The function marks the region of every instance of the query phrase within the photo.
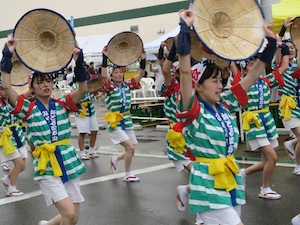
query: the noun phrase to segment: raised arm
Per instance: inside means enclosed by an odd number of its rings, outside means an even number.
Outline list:
[[[163,73],[165,80],[165,85],[168,87],[170,84],[172,80],[172,75],[170,69],[171,71],[173,61],[175,60],[176,52],[175,37],[172,46],[168,55],[165,61],[164,60],[163,69]]]
[[[71,92],[70,97],[71,95],[72,100],[75,104],[79,103],[82,98],[87,91],[87,74],[85,68],[83,67],[83,63],[84,61],[82,49],[80,49],[77,47],[79,46],[75,47],[73,53],[73,57],[76,63],[76,66],[74,70],[75,77],[79,87],[75,91]]]
[[[134,78],[137,84],[138,83],[139,83],[141,79],[145,74],[146,62],[146,52],[143,48],[143,50],[140,57],[140,69],[139,74],[134,77]]]
[[[12,56],[14,53],[15,46],[15,42],[13,36],[11,35],[9,35],[6,43],[2,52],[1,68],[2,80],[2,86],[7,94],[10,102],[11,102],[11,104],[15,105],[16,99],[17,101],[18,94],[13,88],[11,85],[11,78],[10,74],[13,66],[11,60]]]
[[[287,17],[283,25],[282,26],[280,31],[277,37],[277,40],[278,46],[282,46],[282,41],[287,28],[291,26],[293,22],[291,18],[292,17]],[[280,62],[281,57],[281,53],[280,48],[278,48],[275,54],[275,60],[276,64],[279,64]]]
[[[163,43],[162,41],[159,49],[158,54],[159,65],[162,67],[163,67],[164,61],[164,47],[166,46],[166,42],[164,40]]]
[[[189,110],[191,98],[193,91],[191,71],[190,52],[191,48],[190,27],[193,23],[194,19],[194,13],[190,10],[179,10],[180,20],[180,32],[178,36],[177,47],[177,53],[179,58],[180,82],[180,87],[182,106],[182,110],[185,111]]]
[[[246,77],[239,82],[246,93],[250,88],[258,79],[263,72],[266,66],[266,64],[271,65],[272,60],[276,50],[276,40],[274,35],[272,31],[271,31],[265,26],[264,25],[264,30],[266,34],[266,38],[268,39],[268,43],[265,49],[262,53],[260,57],[256,62],[253,67],[249,72]]]
[[[235,76],[238,71],[238,69],[235,62],[233,61],[231,62],[230,63],[230,70],[232,74],[233,77],[235,77]]]
[[[102,51],[102,62],[101,71],[101,75],[103,79],[103,84],[106,84],[107,83],[109,78],[107,72],[108,55],[107,46],[104,46],[103,50]]]

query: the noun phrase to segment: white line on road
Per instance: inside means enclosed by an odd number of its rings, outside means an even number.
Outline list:
[[[25,200],[42,195],[42,191],[41,190],[37,190],[32,192],[26,193],[22,196],[16,197],[8,197],[1,199],[0,200],[0,206],[3,205],[12,203]],[[122,173],[114,174],[105,176],[97,177],[91,179],[83,180],[80,183],[81,186],[90,185],[88,184],[93,184],[110,180],[117,179],[125,176],[123,172]],[[136,175],[145,173],[152,172],[165,169],[174,167],[174,163],[166,163],[168,164],[163,164],[161,165],[144,168],[131,171]]]

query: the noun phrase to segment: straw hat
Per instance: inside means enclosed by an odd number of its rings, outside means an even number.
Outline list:
[[[300,17],[297,17],[293,19],[293,23],[290,27],[290,33],[292,41],[297,49],[299,50],[300,44]]]
[[[209,59],[213,59],[216,65],[218,65],[221,69],[225,68],[229,66],[230,61],[223,59],[220,58],[204,49],[204,47],[201,43],[196,35],[194,30],[192,30],[190,31],[191,39],[191,52],[190,54],[192,58],[199,62],[203,58]]]
[[[249,58],[256,54],[262,43],[265,36],[263,28],[264,21],[262,11],[258,4],[255,0],[229,0],[225,1],[215,0],[206,1],[202,0],[198,0],[193,3],[192,7],[195,17],[193,26],[196,31],[197,35],[208,50],[220,57],[229,60],[240,60]]]
[[[167,50],[170,51],[172,47],[174,40],[175,37],[170,37],[165,40]]]
[[[46,9],[35,9],[28,12],[24,15],[21,18],[17,23],[14,29],[14,38],[16,41],[16,47],[15,49],[18,57],[23,64],[32,70],[44,73],[53,73],[59,71],[65,67],[70,63],[75,44],[75,38],[72,29],[65,18],[56,12]]]
[[[11,60],[13,65],[11,73],[11,85],[16,86],[22,86],[27,84],[28,82],[28,77],[29,75],[32,71],[23,64],[22,63],[14,53],[13,56]]]
[[[14,89],[19,95],[24,93],[28,91],[29,90],[29,86],[28,85],[24,85],[22,86],[15,86]]]
[[[103,79],[102,77],[97,75],[97,76],[92,77],[87,83],[87,86],[88,92],[94,92],[102,88],[103,84]]]
[[[108,56],[109,60],[114,64],[115,64],[119,66],[126,66],[131,64],[137,60],[140,56],[143,50],[143,43],[140,37],[136,34],[132,32],[126,31],[127,32],[122,32],[117,34],[113,37],[112,37],[107,46]]]

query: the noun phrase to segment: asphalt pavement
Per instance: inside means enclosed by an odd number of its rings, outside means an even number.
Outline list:
[[[177,185],[188,183],[189,175],[186,171],[178,173],[171,162],[166,158],[166,145],[165,140],[166,130],[154,127],[146,127],[136,126],[136,135],[139,142],[136,146],[136,153],[132,163],[132,172],[142,180],[137,183],[127,183],[122,181],[124,174],[124,166],[123,161],[119,162],[119,174],[111,174],[109,166],[109,155],[124,151],[121,147],[112,145],[106,129],[98,131],[96,149],[100,157],[84,161],[89,171],[81,176],[81,191],[86,200],[81,205],[79,225],[181,225],[190,225],[195,223],[195,215],[189,213],[188,209],[184,212],[177,211],[175,194]],[[282,195],[281,200],[269,200],[258,198],[263,173],[259,172],[247,177],[246,194],[247,203],[242,208],[242,221],[247,225],[289,225],[291,218],[300,212],[299,202],[300,198],[299,190],[300,184],[300,177],[292,174],[294,162],[288,159],[282,147],[282,143],[286,137],[282,136],[280,140],[280,146],[276,149],[279,159],[273,176],[271,188]],[[54,206],[47,207],[38,185],[33,179],[32,157],[30,154],[27,161],[27,169],[19,177],[17,187],[26,194],[19,197],[6,197],[5,187],[0,187],[0,225],[37,225],[39,221],[43,219],[47,220],[58,214]],[[247,151],[247,145],[242,143],[239,148],[236,155],[242,168],[259,160],[260,154]],[[105,112],[102,103],[98,103],[97,107],[101,128],[106,127],[102,116]],[[71,139],[72,145],[77,146],[77,132],[73,127]],[[6,172],[0,170],[1,178]]]

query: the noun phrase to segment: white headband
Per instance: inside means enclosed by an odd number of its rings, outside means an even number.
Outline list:
[[[198,83],[204,72],[207,67],[207,63],[204,62],[213,62],[213,60],[211,59],[202,58],[201,61],[196,64],[191,68],[192,80],[193,82]]]

